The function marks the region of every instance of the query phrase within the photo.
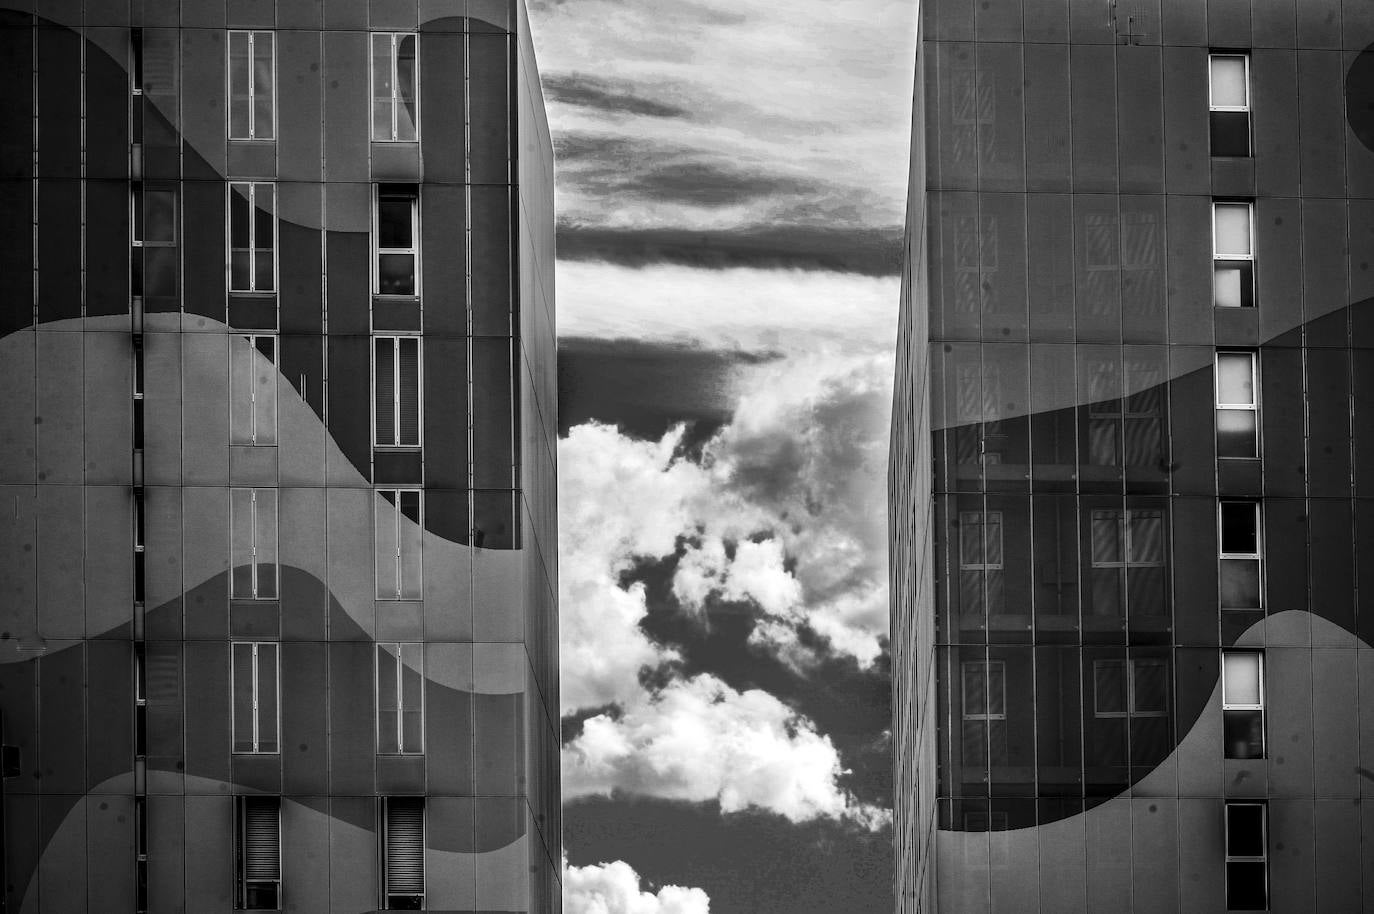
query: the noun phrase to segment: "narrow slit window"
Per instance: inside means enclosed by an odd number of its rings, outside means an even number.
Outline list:
[[[1263,655],[1253,651],[1225,651],[1222,656],[1224,748],[1226,759],[1259,759],[1265,757]]]
[[[1248,157],[1252,155],[1251,135],[1250,59],[1248,54],[1220,52],[1209,54],[1209,103],[1211,155],[1215,157]]]
[[[232,686],[233,702],[232,713],[233,749],[234,753],[273,754],[279,752],[279,681],[278,644],[271,642],[236,642],[231,645],[232,655]]]
[[[416,643],[378,643],[377,648],[376,695],[378,729],[377,745],[379,754],[418,754],[424,751],[423,645]]]
[[[425,807],[423,797],[388,797],[383,800],[382,816],[383,910],[422,910],[424,906],[425,884],[424,850],[425,844]]]
[[[274,292],[276,288],[276,220],[275,185],[267,182],[232,182],[229,186],[230,243],[229,258],[230,292]]]
[[[419,287],[419,204],[417,190],[414,185],[379,185],[374,202],[374,237],[373,292],[380,295],[415,296]]]
[[[1267,807],[1264,803],[1246,802],[1227,802],[1225,808],[1226,892],[1226,910],[1268,910]]]
[[[235,488],[230,490],[231,558],[231,598],[273,600],[278,599],[277,526],[277,491],[266,487],[259,489]]]
[[[415,489],[379,490],[375,506],[376,596],[378,600],[419,600],[423,592],[423,492]]]
[[[421,340],[417,337],[378,336],[374,338],[373,377],[374,442],[377,447],[421,447]]]
[[[237,798],[236,809],[237,856],[236,863],[236,907],[241,910],[281,910],[281,855],[280,798],[272,796],[245,796]]]
[[[1216,426],[1217,456],[1224,458],[1253,458],[1258,456],[1258,409],[1257,392],[1258,386],[1256,353],[1241,351],[1221,351],[1216,356]]]
[[[1261,506],[1257,501],[1243,500],[1221,500],[1218,505],[1220,605],[1223,610],[1259,610],[1263,608],[1262,580],[1262,517]]]
[[[413,142],[418,138],[417,37],[412,33],[373,33],[372,38],[372,140],[382,142]]]
[[[1255,307],[1254,276],[1253,205],[1248,202],[1218,202],[1213,202],[1214,306],[1219,307]]]
[[[229,32],[229,139],[234,140],[270,140],[275,138],[275,59],[274,34],[269,31],[236,31]]]
[[[277,444],[277,379],[278,375],[277,338],[273,335],[230,335],[230,427],[232,444],[269,446]]]

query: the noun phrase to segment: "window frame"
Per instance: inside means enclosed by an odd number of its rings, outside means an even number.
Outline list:
[[[1211,225],[1211,241],[1213,272],[1213,308],[1258,308],[1258,298],[1255,283],[1255,264],[1257,260],[1256,243],[1256,211],[1255,201],[1251,199],[1212,198],[1210,215]],[[1242,206],[1246,208],[1247,222],[1247,251],[1243,254],[1223,254],[1218,250],[1217,219],[1219,207]],[[1244,276],[1240,304],[1235,306],[1217,304],[1216,275],[1218,267],[1231,265],[1243,270]],[[1249,304],[1245,302],[1247,290],[1249,294]]]
[[[240,795],[235,797],[235,910],[285,911],[283,893],[283,875],[281,797],[269,795]],[[267,800],[275,800],[276,831],[275,846],[277,858],[275,879],[250,879],[247,872],[248,844],[248,808],[251,803],[260,803]],[[275,887],[275,904],[271,907],[250,907],[248,901],[249,883],[272,883]]]
[[[980,721],[989,722],[1006,720],[1006,660],[992,658],[979,660],[960,660],[960,704],[961,716],[964,721]],[[985,709],[980,713],[970,713],[968,697],[968,674],[970,667],[982,667],[985,698]],[[994,666],[1001,670],[1001,702],[1002,712],[998,713],[988,710],[992,703],[986,699],[990,694],[990,672]]]
[[[272,332],[235,332],[230,335],[230,379],[230,444],[236,446],[273,447],[278,445],[278,411],[279,403],[277,379],[280,371],[280,335]],[[251,363],[256,363],[257,357],[263,354],[257,342],[261,339],[272,339],[271,374],[271,391],[273,399],[270,428],[265,435],[259,432],[260,410],[258,406],[258,387],[251,368],[248,395],[248,405],[237,408],[247,411],[250,432],[248,441],[234,439],[234,412],[237,404],[242,402],[240,396],[242,392],[235,390],[234,335],[246,342]]]
[[[277,488],[271,487],[255,487],[233,486],[230,490],[229,531],[231,559],[229,579],[230,597],[231,601],[280,601],[280,505]],[[244,595],[234,591],[235,580],[233,560],[234,542],[234,492],[250,492],[250,509],[249,526],[251,533],[248,552],[250,560],[250,595]],[[273,516],[276,533],[273,539],[274,550],[272,557],[272,595],[263,595],[260,576],[260,566],[267,563],[258,561],[258,493],[270,492],[274,501]]]
[[[1166,568],[1168,563],[1168,543],[1167,510],[1162,507],[1140,507],[1134,508],[1090,507],[1088,530],[1089,536],[1089,567],[1107,569]],[[1133,516],[1137,515],[1153,514],[1158,515],[1165,541],[1162,545],[1159,560],[1133,560]],[[1094,547],[1093,533],[1096,528],[1095,521],[1108,515],[1115,515],[1121,546],[1121,559],[1117,561],[1099,561],[1096,557],[1097,551]]]
[[[418,894],[420,909],[424,909],[428,894],[427,889],[428,876],[424,848],[427,844],[428,822],[428,805],[424,796],[383,796],[381,800],[381,821],[379,851],[381,903],[381,910],[404,910],[409,908],[394,908],[392,898],[398,896],[413,898],[417,897],[416,893],[391,892],[391,856],[388,852],[391,841],[391,818],[393,801],[410,801],[418,804],[421,818],[421,846],[419,855],[421,890]]]
[[[1227,712],[1256,713],[1259,719],[1259,755],[1235,757],[1239,760],[1262,760],[1268,758],[1267,726],[1267,696],[1264,652],[1259,650],[1227,649],[1222,651],[1221,675],[1222,693],[1223,733],[1225,729],[1224,719]],[[1228,699],[1226,667],[1227,657],[1252,656],[1257,659],[1257,693],[1258,701],[1254,703],[1232,701]],[[1223,755],[1227,758],[1234,758],[1228,754],[1230,746],[1226,746]]]
[[[425,713],[426,715],[424,661],[424,642],[382,642],[378,641],[374,653],[374,700],[377,754],[388,756],[410,756],[425,755]],[[418,711],[420,720],[419,734],[420,744],[418,749],[405,749],[404,715],[407,709],[404,699],[405,658],[409,653],[406,648],[413,649],[420,664],[414,670],[420,681],[420,703]],[[395,666],[396,726],[396,751],[382,751],[381,659],[383,651],[393,658]]]
[[[280,755],[281,737],[281,655],[279,643],[271,641],[238,641],[230,641],[230,693],[231,751],[233,755]],[[237,669],[235,650],[239,645],[250,645],[251,667],[250,678],[252,702],[251,716],[252,748],[248,750],[237,749],[235,738],[238,728],[238,721],[235,707],[237,695]],[[276,750],[262,749],[263,739],[260,709],[262,705],[260,698],[262,679],[259,663],[260,648],[269,647],[275,656],[273,668],[275,709],[274,716]]]
[[[266,181],[226,181],[225,221],[226,257],[226,287],[231,294],[277,295],[280,287],[279,262],[279,220],[276,182]],[[247,249],[234,248],[233,200],[236,187],[247,187],[249,245]],[[271,199],[272,245],[270,249],[257,246],[257,209],[256,202],[259,188],[270,188]],[[271,250],[271,288],[257,289],[256,254],[264,250]],[[247,250],[249,288],[238,288],[234,287],[233,257],[236,251]]]
[[[278,135],[277,99],[278,73],[275,34],[274,30],[252,29],[230,29],[226,46],[226,136],[232,142],[275,142]],[[256,38],[261,35],[268,35],[271,46],[270,57],[270,103],[271,113],[270,136],[259,136],[256,128],[257,112],[257,94],[254,83],[255,46]],[[247,96],[248,100],[248,136],[234,136],[233,112],[234,86],[234,73],[233,44],[235,35],[246,35],[248,44]]]
[[[371,294],[375,297],[402,300],[419,300],[422,288],[421,225],[421,199],[418,185],[377,183],[373,185],[371,223]],[[382,248],[380,236],[380,211],[383,196],[392,197],[406,196],[410,200],[411,244],[408,248]],[[380,291],[382,254],[395,254],[408,255],[412,258],[414,290],[410,293],[393,293]],[[392,188],[400,186],[412,189],[404,193],[393,190],[383,191],[383,188]]]
[[[380,568],[374,567],[374,574],[377,578],[375,590],[376,600],[384,602],[410,601],[423,599],[424,559],[423,539],[425,515],[424,488],[417,486],[379,488],[375,490],[374,513],[389,508],[392,518],[393,537],[396,547],[394,570],[396,592],[382,595]],[[420,538],[419,554],[415,557],[419,570],[419,578],[416,596],[406,596],[403,570],[405,566],[401,526],[404,514],[400,499],[403,493],[417,495]],[[374,557],[379,557],[379,547],[374,541]],[[374,516],[374,539],[377,534],[377,520]],[[385,493],[390,493],[392,498],[388,499]]]
[[[1208,73],[1209,153],[1212,158],[1254,158],[1252,69],[1251,54],[1247,51],[1233,50],[1211,50],[1208,54]],[[1219,105],[1215,100],[1216,85],[1214,63],[1222,59],[1238,59],[1242,62],[1244,101],[1242,105]],[[1216,134],[1218,127],[1218,115],[1232,115],[1243,114],[1245,123],[1245,151],[1242,155],[1218,153],[1215,146]]]
[[[1251,74],[1251,61],[1249,52],[1231,50],[1215,50],[1208,53],[1208,99],[1209,111],[1236,112],[1243,112],[1250,113],[1252,109]],[[1220,58],[1238,58],[1243,62],[1244,72],[1245,104],[1241,106],[1218,105],[1214,100],[1214,90],[1215,86],[1213,76],[1212,61]]]
[[[1168,662],[1162,657],[1128,657],[1126,658],[1102,658],[1093,660],[1093,699],[1094,717],[1115,719],[1134,718],[1168,718],[1172,694],[1168,672]],[[1160,710],[1142,710],[1137,707],[1136,666],[1164,667],[1166,689],[1165,708]],[[1107,665],[1118,665],[1122,668],[1126,684],[1126,707],[1120,711],[1101,710],[1100,706],[1097,675],[1098,668]]]
[[[1267,802],[1248,800],[1225,800],[1223,807],[1223,821],[1225,868],[1225,896],[1228,910],[1268,910],[1270,906],[1268,845],[1269,841],[1267,806]],[[1231,891],[1231,867],[1233,863],[1246,864],[1262,864],[1264,875],[1264,902],[1260,908],[1234,908],[1230,907]],[[1261,842],[1262,853],[1258,855],[1232,854],[1232,834],[1230,810],[1234,807],[1256,807],[1260,808]]]
[[[424,355],[423,336],[418,333],[381,333],[372,335],[370,354],[371,369],[370,384],[372,443],[373,448],[394,451],[413,451],[422,449],[424,445],[424,393]],[[416,340],[417,388],[416,394],[417,428],[415,443],[401,443],[400,422],[401,409],[400,360],[400,340],[411,339]],[[377,410],[377,370],[376,343],[380,340],[392,340],[392,392],[393,442],[383,442],[378,438]]]
[[[369,137],[371,142],[384,143],[419,143],[421,136],[421,94],[419,85],[421,74],[419,33],[412,31],[376,31],[369,33],[368,52],[369,98]],[[407,37],[414,39],[414,139],[398,139],[397,107],[399,103],[398,50],[400,40]],[[391,137],[382,137],[375,134],[376,123],[375,108],[377,97],[375,56],[376,40],[383,36],[389,36],[390,46],[388,58],[391,89],[390,99],[391,109]]]
[[[1254,455],[1236,457],[1218,455],[1218,459],[1259,459],[1262,455],[1262,438],[1260,426],[1260,399],[1261,395],[1259,354],[1256,350],[1238,349],[1217,349],[1214,359],[1214,444],[1220,445],[1220,416],[1223,411],[1251,412],[1254,416],[1253,429]],[[1250,373],[1251,398],[1249,402],[1237,402],[1223,401],[1221,387],[1221,364],[1224,356],[1248,356]]]
[[[1223,611],[1262,611],[1266,603],[1264,583],[1265,564],[1264,560],[1265,548],[1263,505],[1261,499],[1217,498],[1217,521],[1219,608]],[[1223,584],[1222,570],[1228,562],[1254,562],[1256,566],[1258,606],[1230,607],[1224,605],[1220,589]],[[1243,505],[1251,508],[1254,525],[1255,551],[1251,553],[1225,551],[1224,511],[1227,505]]]
[[[1000,571],[1004,569],[1004,561],[988,562],[991,552],[988,546],[988,528],[994,520],[997,530],[997,554],[1004,557],[1004,516],[1000,509],[977,511],[971,510],[959,512],[959,523],[961,532],[966,525],[975,524],[980,527],[980,546],[982,562],[971,563],[967,561],[964,552],[964,540],[961,534],[959,541],[959,570],[964,571]]]

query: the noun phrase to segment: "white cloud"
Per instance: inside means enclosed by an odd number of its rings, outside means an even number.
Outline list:
[[[688,888],[671,885],[664,886],[655,893],[641,890],[639,875],[623,860],[580,867],[567,865],[564,871],[563,911],[567,914],[709,914],[710,900],[701,888]]]
[[[736,812],[755,807],[769,810],[797,823],[819,818],[848,819],[869,826],[883,821],[883,812],[861,804],[836,784],[843,771],[837,750],[828,737],[817,733],[812,723],[769,694],[758,689],[738,692],[713,676],[703,674],[687,679],[677,679],[615,716],[600,714],[584,722],[581,734],[564,749],[563,788],[566,797],[622,791],[693,802],[718,801],[724,813]]]

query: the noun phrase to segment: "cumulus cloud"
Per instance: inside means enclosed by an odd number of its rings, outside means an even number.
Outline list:
[[[565,914],[709,914],[711,900],[703,890],[672,885],[663,886],[655,893],[641,890],[640,878],[633,868],[623,861],[580,866],[565,865],[563,902]]]
[[[816,732],[814,724],[762,690],[736,691],[712,675],[704,674],[673,681],[616,715],[600,714],[585,721],[581,734],[564,749],[563,790],[567,797],[623,791],[692,802],[717,801],[726,814],[757,806],[798,822],[827,818],[853,820],[869,828],[886,820],[885,812],[859,803],[836,783],[844,773],[837,751],[829,738]]]

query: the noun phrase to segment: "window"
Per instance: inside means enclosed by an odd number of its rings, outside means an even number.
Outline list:
[[[379,499],[375,504],[376,594],[378,600],[414,600],[422,597],[423,497],[420,490],[378,490]]]
[[[1162,366],[1156,361],[1145,359],[1125,359],[1125,397],[1118,381],[1119,370],[1115,360],[1094,358],[1087,361],[1090,403],[1087,448],[1088,463],[1097,466],[1122,466],[1158,468],[1164,457],[1163,419],[1165,395]]]
[[[231,182],[229,186],[230,248],[229,256],[230,292],[273,292],[276,288],[275,226],[275,185],[270,183]]]
[[[1265,804],[1253,802],[1229,802],[1225,804],[1226,892],[1227,910],[1264,910],[1268,909],[1267,886],[1267,808]]]
[[[1000,511],[964,511],[959,514],[959,547],[961,612],[968,614],[980,615],[1000,613],[1004,604],[1003,569],[1003,517]]]
[[[131,243],[133,250],[131,260],[131,294],[152,297],[174,297],[177,291],[177,231],[178,201],[176,189],[167,188],[147,188],[140,181],[131,184]]]
[[[1247,202],[1213,202],[1214,263],[1214,306],[1219,307],[1253,307],[1255,303],[1253,276],[1254,249],[1253,244],[1253,219],[1252,204]]]
[[[281,910],[280,798],[271,796],[243,796],[236,799],[236,908],[242,910]]]
[[[373,141],[415,141],[418,135],[417,56],[417,42],[415,34],[401,33],[373,33],[372,38],[372,81],[373,114],[372,137]]]
[[[1241,53],[1214,53],[1209,56],[1209,91],[1211,155],[1217,157],[1247,157],[1251,155],[1249,73],[1249,55]]]
[[[1220,567],[1220,604],[1222,609],[1262,609],[1261,570],[1262,550],[1260,505],[1257,501],[1221,500],[1218,507]]]
[[[1122,717],[1164,717],[1168,715],[1169,690],[1167,661],[1158,658],[1094,660],[1094,713],[1097,718]]]
[[[1136,508],[1123,509],[1092,509],[1090,517],[1091,577],[1091,610],[1094,615],[1121,617],[1128,609],[1133,617],[1162,616],[1166,610],[1164,597],[1166,545],[1165,536],[1165,517],[1162,509]]]
[[[236,642],[232,644],[233,748],[234,753],[270,754],[279,752],[278,645],[271,642]]]
[[[271,335],[230,335],[230,421],[231,443],[238,445],[276,445],[277,339]]]
[[[965,765],[1000,765],[1007,762],[1006,700],[1006,673],[1004,660],[987,661],[966,661],[961,663],[963,737],[963,761]]]
[[[380,295],[413,296],[417,294],[419,217],[418,194],[414,185],[378,185],[375,199],[373,235],[374,239],[373,292]]]
[[[1253,458],[1258,456],[1257,375],[1256,354],[1252,352],[1222,351],[1216,356],[1217,436],[1217,456],[1225,458]]]
[[[274,600],[278,598],[277,573],[277,493],[275,489],[233,488],[230,492],[231,554],[231,597],[235,599],[251,599]]]
[[[378,643],[377,648],[376,691],[378,730],[378,752],[384,754],[414,754],[423,752],[423,645],[416,643]]]
[[[1222,654],[1223,705],[1225,757],[1231,759],[1259,759],[1265,756],[1263,711],[1264,705],[1263,670],[1263,657],[1259,652],[1245,651],[1227,651]]]
[[[275,136],[274,97],[275,75],[274,37],[271,31],[229,31],[229,138],[235,140],[272,140]]]
[[[388,910],[422,910],[424,901],[424,799],[420,797],[386,797],[383,802],[383,909]]]
[[[374,441],[377,447],[417,447],[421,446],[420,415],[421,340],[417,337],[401,337],[381,336],[374,338],[373,382],[374,428]]]

